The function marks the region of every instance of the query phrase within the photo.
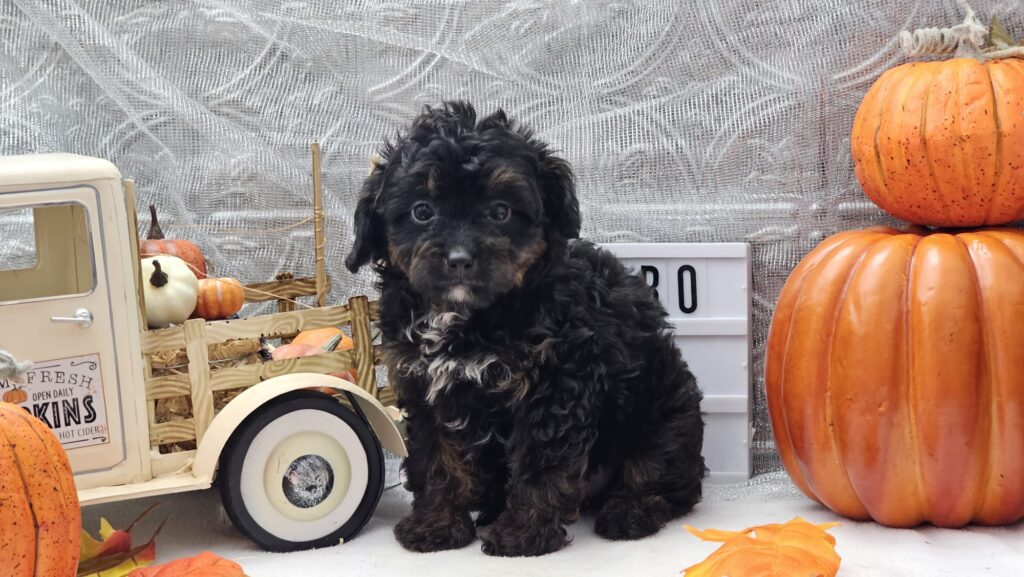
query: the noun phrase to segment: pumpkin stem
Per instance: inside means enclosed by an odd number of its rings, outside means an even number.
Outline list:
[[[162,271],[161,266],[158,260],[153,260],[154,271],[148,281],[155,287],[159,288],[165,286],[168,282],[169,277],[166,272]]]
[[[902,31],[899,36],[902,49],[907,56],[917,56],[929,54],[946,54],[955,53],[955,57],[970,57],[979,60],[983,60],[982,50],[989,33],[988,29],[978,20],[974,11],[966,0],[957,0],[965,14],[964,20],[961,24],[948,28],[927,28],[917,29],[912,32]]]
[[[902,50],[908,56],[953,54],[956,58],[972,58],[980,62],[1006,58],[1024,58],[1024,46],[1016,46],[1006,29],[994,17],[990,26],[986,27],[979,20],[967,0],[956,0],[966,15],[962,24],[947,28],[925,28],[900,32],[899,37]]]
[[[343,334],[337,334],[321,346],[322,349],[327,352],[333,352],[337,347],[340,343],[343,337]]]
[[[151,218],[151,225],[147,236],[147,240],[162,240],[166,238],[160,226],[159,226],[156,209],[154,205],[150,203],[149,207]]]

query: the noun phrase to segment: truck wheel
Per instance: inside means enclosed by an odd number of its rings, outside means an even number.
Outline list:
[[[258,410],[241,425],[225,448],[219,470],[221,497],[227,513],[238,530],[264,549],[272,551],[292,551],[335,545],[353,538],[370,518],[380,498],[384,483],[384,459],[379,441],[364,421],[333,398],[319,393],[304,392],[287,396]]]

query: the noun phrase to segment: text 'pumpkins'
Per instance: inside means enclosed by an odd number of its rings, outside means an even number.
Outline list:
[[[878,228],[841,233],[827,239],[798,264],[780,294],[769,335],[766,360],[766,393],[773,430],[785,469],[804,493],[844,516],[904,527],[926,522],[954,528],[972,522],[991,525],[1010,524],[1024,516],[1024,232],[1013,229],[993,229],[955,234],[907,232]]]
[[[887,70],[870,88],[860,106],[852,126],[851,149],[856,175],[866,195],[883,210],[900,219],[921,225],[962,227],[1005,224],[1024,218],[1024,61],[1012,58],[978,61],[969,57],[948,60],[910,63]]]
[[[81,516],[74,480],[67,456],[53,432],[40,421],[15,404],[0,403],[0,573],[5,577],[67,577],[75,575],[78,563]]]

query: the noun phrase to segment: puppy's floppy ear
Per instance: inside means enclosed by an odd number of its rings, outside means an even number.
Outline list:
[[[575,180],[570,165],[564,160],[552,154],[548,150],[543,150],[539,156],[539,175],[546,221],[548,225],[548,229],[555,232],[565,239],[579,238],[581,226],[581,217],[575,187]]]
[[[375,162],[373,169],[364,181],[354,215],[355,242],[351,251],[345,260],[346,267],[353,273],[357,272],[362,266],[385,257],[387,249],[384,223],[378,201],[381,191],[385,173],[384,168]]]

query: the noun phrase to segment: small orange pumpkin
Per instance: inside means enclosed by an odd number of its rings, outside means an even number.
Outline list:
[[[0,516],[0,567],[28,577],[70,576],[76,573],[80,551],[81,514],[72,472],[67,456],[54,433],[39,420],[17,405],[0,402],[0,502],[3,512]]]
[[[950,528],[970,523],[1006,525],[1024,518],[1024,342],[1024,232],[1014,229],[989,229],[951,234],[874,228],[840,233],[825,240],[796,266],[779,295],[767,342],[765,377],[766,397],[774,435],[784,467],[804,493],[842,515],[904,528],[926,522]]]
[[[157,213],[154,205],[150,205],[151,221],[150,229],[146,239],[140,242],[140,256],[144,258],[161,255],[167,255],[176,257],[185,261],[198,279],[204,279],[207,275],[207,266],[205,258],[200,248],[190,241],[182,239],[166,239],[157,219]]]
[[[350,350],[354,348],[354,340],[336,327],[324,327],[300,332],[290,343],[275,349],[272,354],[274,360],[289,358],[315,355],[336,350]],[[342,372],[333,372],[328,374],[336,377],[356,383],[358,378],[355,368]]]
[[[14,404],[20,404],[26,402],[28,399],[28,394],[23,388],[15,386],[14,388],[5,392],[2,397],[3,401]]]
[[[198,281],[197,303],[193,313],[193,317],[209,320],[223,319],[231,316],[240,311],[244,303],[245,290],[236,278],[206,278]]]

